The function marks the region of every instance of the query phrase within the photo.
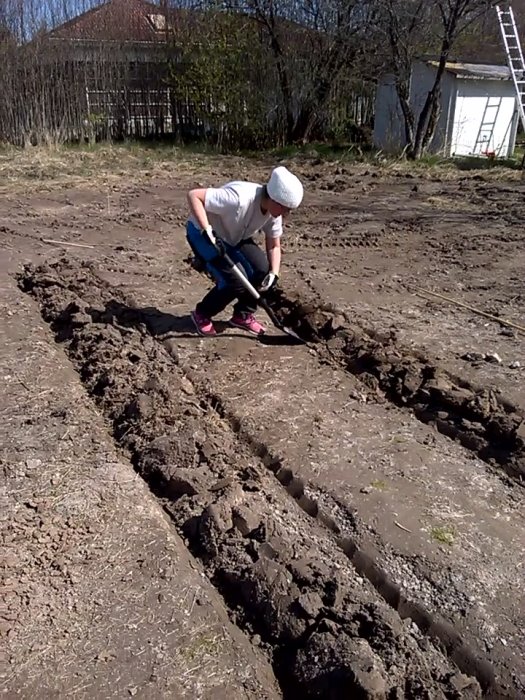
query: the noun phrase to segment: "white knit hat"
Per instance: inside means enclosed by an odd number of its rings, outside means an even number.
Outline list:
[[[289,209],[295,209],[300,205],[303,198],[303,186],[299,179],[286,168],[282,165],[273,170],[269,181],[267,185],[267,192],[269,197],[274,201]]]

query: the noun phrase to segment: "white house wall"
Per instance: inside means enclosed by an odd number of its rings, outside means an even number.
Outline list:
[[[382,76],[376,91],[373,141],[376,148],[383,150],[388,153],[402,150],[406,143],[403,117],[396,90],[394,76],[390,74]]]
[[[510,157],[514,148],[516,131],[514,86],[511,81],[460,78],[448,70],[444,75],[441,90],[441,111],[434,137],[429,149],[431,153],[447,156],[484,155],[493,151],[498,157]],[[376,147],[390,153],[401,152],[406,145],[405,125],[396,90],[394,76],[385,74],[380,81],[376,94],[376,107],[373,140]],[[436,68],[417,61],[413,67],[410,92],[410,104],[417,121],[434,81]],[[477,142],[487,102],[502,98],[496,123],[488,141],[481,145]]]
[[[394,77],[390,74],[382,77],[376,93],[375,117],[373,138],[375,146],[387,152],[400,152],[406,145],[405,124],[395,86]],[[448,153],[447,142],[450,136],[450,117],[449,112],[452,107],[455,94],[454,76],[447,72],[443,78],[442,89],[442,109],[430,151],[436,153]],[[411,108],[417,120],[422,110],[429,92],[434,82],[435,70],[421,62],[416,62],[413,67],[410,90],[410,102]]]
[[[451,144],[451,154],[458,156],[495,154],[499,157],[506,157],[511,154],[514,146],[515,130],[515,95],[513,83],[504,81],[468,79],[457,79],[456,103]],[[478,143],[478,138],[486,110],[487,105],[497,105],[490,108],[491,121],[495,118],[496,122],[492,128],[484,130],[484,138],[482,143]]]
[[[455,110],[456,91],[456,76],[450,72],[446,72],[443,78],[442,87],[441,108],[441,112],[435,137],[432,143],[432,151],[446,157],[451,156],[451,145],[453,129],[453,122]]]
[[[441,109],[434,136],[429,149],[429,152],[447,156],[447,143],[449,116],[449,112],[452,107],[455,77],[447,71],[443,77],[441,85]],[[434,83],[437,69],[422,62],[415,62],[413,69],[411,88],[411,105],[417,121],[422,111],[428,95]]]

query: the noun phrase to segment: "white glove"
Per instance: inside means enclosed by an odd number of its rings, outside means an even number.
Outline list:
[[[203,234],[211,244],[215,246],[216,242],[216,238],[213,229],[211,225],[208,225],[202,232]]]
[[[202,230],[202,234],[206,241],[207,241],[215,248],[218,257],[222,257],[226,254],[226,250],[223,241],[217,236],[215,231],[212,228],[210,224],[204,229]]]
[[[269,272],[264,279],[260,287],[260,292],[265,293],[274,287],[277,283],[279,278],[278,275],[272,272]]]

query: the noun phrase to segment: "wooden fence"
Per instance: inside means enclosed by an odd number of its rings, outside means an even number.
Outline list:
[[[0,141],[18,145],[88,141],[129,138],[175,136],[182,140],[207,138],[220,144],[221,134],[232,121],[217,119],[218,108],[208,113],[215,118],[207,120],[203,104],[212,104],[212,100],[202,99],[198,105],[187,97],[177,96],[170,86],[168,63],[163,57],[152,56],[149,49],[112,46],[111,52],[94,47],[40,44],[21,48],[5,44],[0,46],[3,69],[0,73]],[[328,116],[322,122],[318,137],[349,134],[349,125],[369,126],[373,117],[373,93],[370,86],[342,85],[322,111]],[[279,95],[272,99],[277,107],[264,116],[265,123],[255,125],[254,131],[267,133],[267,138],[278,140],[277,129],[285,120],[279,113]]]

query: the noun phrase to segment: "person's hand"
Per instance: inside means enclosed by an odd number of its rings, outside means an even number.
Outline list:
[[[279,279],[278,275],[272,272],[269,272],[264,279],[260,287],[260,292],[265,293],[273,289],[277,284]]]
[[[225,252],[225,248],[222,240],[217,236],[216,232],[212,228],[209,224],[204,230],[203,228],[202,234],[207,241],[214,247],[219,257],[224,256]]]
[[[215,246],[216,244],[216,235],[211,225],[208,225],[207,227],[202,230],[202,234],[207,241],[212,245]]]

